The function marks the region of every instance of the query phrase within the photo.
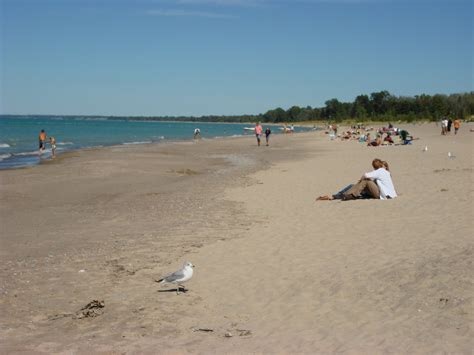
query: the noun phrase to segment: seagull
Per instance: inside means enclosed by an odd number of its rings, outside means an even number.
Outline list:
[[[426,145],[423,150],[423,152],[424,152],[428,151],[428,147]]]
[[[454,159],[455,158],[454,154],[453,156],[451,152],[448,152],[448,158]]]
[[[156,282],[164,284],[165,283],[172,283],[177,284],[177,288],[176,291],[178,295],[179,293],[180,286],[181,287],[185,288],[181,284],[191,279],[193,275],[193,271],[194,265],[190,262],[185,262],[182,269],[176,271],[158,280],[156,280]]]

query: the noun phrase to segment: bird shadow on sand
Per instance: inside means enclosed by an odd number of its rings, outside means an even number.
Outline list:
[[[172,292],[176,292],[176,288],[170,288],[172,289],[158,290],[157,292],[161,293]],[[179,287],[178,292],[180,293],[184,293],[188,292],[188,289],[182,288],[184,287]]]

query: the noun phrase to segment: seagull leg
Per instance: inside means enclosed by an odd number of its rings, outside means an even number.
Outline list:
[[[179,295],[179,288],[180,288],[179,284],[177,284],[176,294]]]

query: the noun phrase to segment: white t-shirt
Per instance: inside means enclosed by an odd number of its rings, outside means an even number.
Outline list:
[[[380,193],[380,199],[385,199],[388,197],[393,198],[397,197],[397,195],[392,181],[390,172],[389,172],[383,168],[378,169],[364,174],[365,177],[375,181],[379,187]]]

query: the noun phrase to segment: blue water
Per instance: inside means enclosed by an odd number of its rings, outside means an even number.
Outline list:
[[[252,135],[253,131],[245,131],[243,127],[252,127],[252,124],[197,123],[168,122],[123,120],[109,120],[97,118],[50,117],[46,116],[36,117],[0,116],[0,169],[15,168],[36,165],[43,159],[51,159],[50,145],[46,144],[47,150],[40,155],[38,151],[38,136],[41,129],[45,130],[48,136],[56,137],[57,147],[56,153],[58,156],[61,152],[93,147],[100,147],[127,144],[144,144],[180,140],[191,140],[196,127],[200,128],[202,138],[210,138],[247,135]],[[278,133],[281,131],[276,127],[272,127],[272,133]],[[305,130],[297,127],[296,130]]]

